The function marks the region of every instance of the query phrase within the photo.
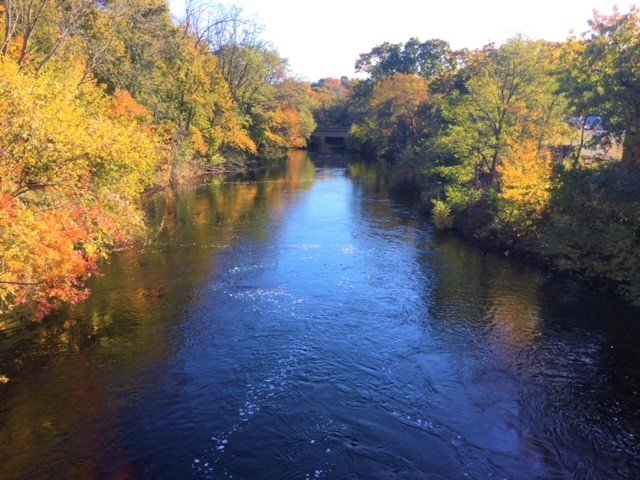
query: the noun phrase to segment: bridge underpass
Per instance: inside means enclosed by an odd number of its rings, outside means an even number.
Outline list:
[[[322,152],[330,152],[343,149],[346,147],[346,142],[349,136],[350,127],[326,126],[319,126],[314,132],[311,137],[309,145],[310,149]]]

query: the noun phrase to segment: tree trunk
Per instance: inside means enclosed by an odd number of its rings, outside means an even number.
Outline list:
[[[14,26],[15,22],[14,19],[13,2],[10,0],[5,1],[4,23],[5,22],[4,42],[0,51],[1,55],[7,55],[12,39],[14,30]]]
[[[640,130],[636,127],[626,131],[624,138],[623,144],[622,161],[631,164],[640,165]]]

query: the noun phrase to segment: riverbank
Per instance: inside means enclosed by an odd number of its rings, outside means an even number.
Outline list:
[[[633,7],[626,13],[615,10],[611,15],[596,14],[584,36],[556,42],[515,37],[474,50],[453,50],[445,40],[433,39],[422,42],[415,38],[399,44],[383,43],[360,55],[355,66],[369,76],[353,86],[341,107],[348,112],[352,125],[348,144],[357,151],[391,161],[396,185],[418,193],[438,228],[453,229],[492,248],[540,259],[555,269],[588,279],[613,284],[628,301],[640,306],[640,177],[638,92],[633,85],[638,72],[629,69],[640,56],[640,47],[634,40],[640,31],[640,11]]]
[[[398,165],[392,161],[388,166],[392,190],[414,199],[425,214],[431,217],[436,228],[453,230],[471,243],[484,249],[520,259],[544,269],[581,280],[600,290],[615,291],[636,308],[640,303],[638,286],[640,267],[640,245],[637,234],[640,211],[640,184],[632,167],[620,162],[593,165],[589,168],[573,168],[557,163],[553,176],[553,191],[543,213],[526,228],[517,229],[502,217],[504,205],[487,191],[469,203],[452,201],[454,208],[439,210],[438,192],[443,193],[442,185],[434,183],[434,178],[423,172],[407,170],[406,165]]]

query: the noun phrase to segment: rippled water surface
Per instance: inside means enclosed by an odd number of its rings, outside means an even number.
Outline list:
[[[281,170],[262,172],[252,180],[216,181],[189,192],[159,195],[150,206],[150,216],[163,230],[145,247],[115,255],[93,283],[91,301],[39,327],[3,325],[0,334],[0,371],[12,379],[0,388],[0,479],[68,478],[403,479],[487,479],[640,478],[640,317],[617,301],[565,280],[555,279],[507,258],[473,249],[454,237],[436,233],[417,212],[390,199],[376,170],[356,164],[345,168],[317,167],[299,152]]]

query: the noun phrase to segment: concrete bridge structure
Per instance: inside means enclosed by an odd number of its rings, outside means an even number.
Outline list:
[[[322,151],[344,148],[346,147],[346,141],[349,136],[350,127],[329,126],[318,126],[311,137],[310,148]]]

